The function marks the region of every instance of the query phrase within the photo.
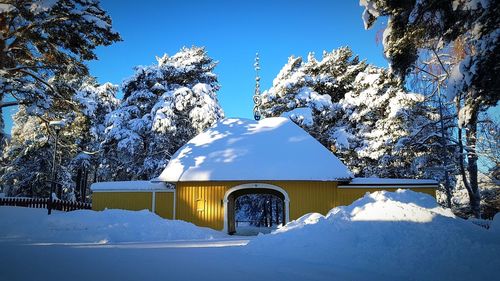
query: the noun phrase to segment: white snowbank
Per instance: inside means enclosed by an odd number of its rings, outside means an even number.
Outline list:
[[[100,211],[82,210],[67,212],[55,212],[48,217],[46,209],[37,209],[0,206],[0,240],[17,240],[35,242],[49,242],[66,243],[70,242],[87,243],[132,242],[142,242],[180,240],[203,239],[211,239],[226,236],[220,232],[207,228],[198,227],[190,223],[182,221],[164,219],[146,210],[139,211],[111,210]]]
[[[351,178],[352,174],[344,164],[332,153],[309,134],[287,118],[281,117],[273,117],[256,121],[244,119],[224,119],[211,128],[195,137],[177,151],[171,159],[163,172],[155,181],[175,182],[180,181],[204,181],[249,180],[316,180],[323,181],[345,179]]]
[[[497,213],[494,217],[492,221],[489,226],[489,230],[493,232],[497,232],[500,237],[500,213]]]
[[[99,182],[93,183],[90,187],[92,191],[125,190],[164,190],[168,189],[165,183],[161,182],[139,181],[116,181],[114,182]]]
[[[320,260],[337,268],[349,268],[354,271],[363,271],[368,273],[366,280],[374,279],[368,277],[370,272],[385,280],[492,280],[499,277],[495,274],[500,266],[500,235],[454,216],[449,209],[443,209],[437,205],[434,198],[428,195],[407,190],[399,190],[395,192],[379,191],[366,195],[349,206],[344,206],[332,209],[326,216],[319,214],[308,214],[276,231],[269,235],[261,236],[250,242],[247,248],[251,253],[261,253],[266,251],[272,256],[306,260]]]
[[[435,280],[446,281],[497,280],[500,266],[500,215],[496,215],[490,231],[455,217],[447,210],[439,207],[431,196],[406,190],[395,192],[374,192],[346,207],[334,208],[328,215],[308,214],[269,235],[258,236],[248,244],[212,230],[198,227],[185,222],[164,220],[147,211],[138,212],[113,210],[98,212],[92,211],[58,212],[48,217],[45,210],[14,207],[0,207],[0,280],[34,280],[33,272],[47,272],[47,261],[60,266],[48,268],[49,273],[36,276],[36,280],[66,280],[70,275],[72,280],[96,280],[96,273],[104,280],[164,280],[166,275],[171,280],[221,280],[221,276],[236,280],[356,280],[365,281]],[[127,241],[109,245],[76,245],[71,242],[96,243]],[[168,239],[197,240],[169,242]],[[217,238],[209,241],[198,241],[213,238]]]

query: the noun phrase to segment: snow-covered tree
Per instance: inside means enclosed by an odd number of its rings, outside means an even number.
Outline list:
[[[325,52],[321,61],[317,61],[311,53],[306,63],[300,58],[291,57],[273,82],[273,86],[262,94],[264,116],[287,116],[300,125],[343,160],[357,176],[404,177],[428,176],[424,163],[428,164],[437,160],[431,153],[433,149],[431,143],[435,137],[433,122],[434,114],[426,108],[423,96],[409,93],[384,69],[369,65],[355,57],[349,48],[340,48],[329,53]]]
[[[21,106],[19,111],[13,116],[14,124],[11,139],[9,143],[4,150],[1,172],[1,176],[0,180],[4,186],[4,192],[10,196],[20,195],[27,196],[36,196],[40,195],[47,196],[48,192],[47,186],[50,179],[50,172],[52,165],[52,152],[47,130],[47,127],[41,125],[41,121],[36,117],[30,116],[26,113],[25,108]]]
[[[2,160],[3,165],[0,171],[0,180],[8,190],[9,195],[47,196],[49,192],[53,162],[55,135],[54,128],[49,126],[50,121],[59,120],[65,120],[65,125],[59,134],[56,162],[56,181],[59,185],[55,191],[58,196],[67,199],[73,199],[75,194],[80,195],[78,172],[83,168],[88,168],[91,164],[96,165],[97,161],[96,156],[104,129],[104,116],[116,107],[117,101],[114,97],[117,87],[109,84],[96,86],[92,79],[66,75],[47,79],[50,85],[66,96],[73,96],[73,102],[77,105],[76,110],[67,107],[65,102],[56,100],[48,111],[29,112],[26,105],[21,105],[19,110],[14,116],[13,136],[4,150]],[[83,84],[78,94],[73,90],[79,88]]]
[[[500,90],[500,82],[497,78],[500,58],[500,19],[498,15],[500,11],[500,1],[479,1],[467,0],[445,1],[433,0],[411,1],[363,0],[359,3],[366,8],[363,14],[366,28],[370,28],[379,17],[387,17],[388,21],[383,38],[385,56],[390,60],[393,71],[403,79],[411,70],[415,68],[417,59],[423,51],[430,51],[436,53],[443,49],[459,45],[464,46],[462,55],[457,57],[458,61],[447,74],[448,97],[456,101],[459,123],[459,128],[457,132],[460,151],[458,161],[461,167],[462,178],[469,195],[471,207],[475,216],[480,217],[480,197],[478,183],[478,155],[476,151],[478,135],[478,122],[481,111],[497,104]],[[465,138],[462,135],[465,128]]]
[[[500,121],[492,119],[494,118],[485,117],[479,127],[479,136],[477,148],[478,154],[481,156],[482,162],[481,164],[487,169],[487,173],[492,180],[498,184],[500,184]]]
[[[88,73],[85,61],[97,58],[94,51],[97,46],[108,45],[120,40],[119,34],[111,29],[111,19],[101,8],[97,0],[55,0],[51,1],[37,0],[3,0],[0,9],[0,117],[2,107],[19,104],[23,105],[27,114],[35,113],[39,115],[44,111],[51,108],[55,102],[66,102],[66,107],[75,106],[72,101],[72,97],[52,86],[47,80],[53,77],[65,75],[84,76]],[[0,143],[3,143],[3,123],[0,119]],[[15,101],[5,101],[6,94]]]
[[[354,90],[346,93],[344,99],[339,101],[342,115],[337,117],[341,122],[336,125],[330,134],[337,152],[343,156],[356,172],[362,171],[363,176],[396,177],[406,178],[415,177],[428,177],[429,173],[426,168],[438,162],[439,158],[434,155],[434,143],[437,139],[435,122],[436,116],[425,104],[424,96],[412,93],[408,93],[383,69],[369,66],[357,75],[354,81]]]
[[[79,117],[82,121],[83,129],[86,132],[77,140],[78,150],[77,154],[70,163],[70,167],[72,171],[75,183],[76,198],[85,200],[90,181],[96,178],[97,169],[100,162],[100,147],[101,143],[104,139],[106,119],[107,115],[118,107],[120,101],[115,97],[119,87],[110,83],[99,85],[91,79],[89,81],[85,81],[77,92],[74,97],[75,102],[80,105]]]
[[[165,166],[173,153],[190,139],[223,117],[223,112],[218,102],[216,94],[219,88],[217,76],[212,72],[217,63],[208,56],[204,48],[194,47],[183,48],[173,56],[166,55],[157,59],[157,63],[147,67],[138,67],[135,74],[123,84],[124,97],[118,109],[109,114],[107,122],[106,137],[102,145],[101,179],[108,180],[148,179],[157,176]]]
[[[0,169],[0,181],[4,185],[5,191],[9,196],[20,196],[47,197],[49,193],[51,181],[55,139],[55,132],[49,125],[47,116],[35,116],[28,113],[24,106],[20,106],[19,111],[13,116],[14,124],[11,139],[4,149],[2,162],[5,164]],[[67,121],[72,123],[65,128],[59,133],[58,147],[56,157],[56,177],[55,181],[59,183],[54,191],[61,197],[73,192],[74,184],[69,166],[69,162],[77,149],[75,139],[76,135],[82,133],[79,122],[73,118],[73,114],[69,113],[65,115]]]

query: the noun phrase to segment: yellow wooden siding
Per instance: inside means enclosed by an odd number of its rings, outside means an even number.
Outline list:
[[[155,212],[155,213],[164,218],[169,219],[173,219],[174,196],[174,192],[156,192],[155,197],[156,197]]]
[[[249,182],[185,182],[177,184],[176,189],[177,196],[176,219],[188,221],[200,226],[208,227],[219,230],[223,229],[224,214],[223,201],[226,191],[231,188]],[[282,188],[288,193],[290,200],[290,219],[294,220],[305,214],[312,212],[319,212],[325,215],[331,208],[335,207],[336,182],[280,181],[251,182],[254,183],[268,183]],[[201,199],[205,201],[205,207],[203,211],[198,211],[199,204],[197,201]]]
[[[148,209],[151,210],[152,202],[152,196],[151,192],[94,192],[92,195],[92,209],[94,210],[115,209],[138,210]]]
[[[390,191],[395,191],[397,188],[337,188],[337,182],[286,181],[262,181],[260,182],[188,182],[178,183],[176,187],[176,219],[191,222],[199,226],[209,227],[218,230],[223,230],[224,214],[223,200],[225,194],[230,188],[247,183],[266,183],[280,187],[286,191],[290,199],[289,208],[290,220],[294,220],[305,214],[313,212],[325,214],[331,209],[337,206],[350,204],[357,199],[362,197],[367,192],[372,192],[384,189]],[[152,192],[93,192],[93,210],[101,210],[108,208],[134,210],[151,209],[152,201]],[[156,192],[156,212],[159,216],[169,219],[173,218],[174,192]],[[417,188],[413,191],[422,192],[436,196],[434,188]]]
[[[177,184],[176,189],[177,202],[176,203],[176,219],[187,221],[200,226],[208,227],[219,230],[223,229],[223,222],[224,218],[222,201],[228,185],[227,181],[223,183],[206,182],[202,183],[181,183]],[[204,207],[203,211],[198,211],[196,207],[199,207],[197,200],[204,200]]]
[[[378,188],[337,188],[338,200],[338,206],[344,206],[349,205],[358,199],[362,197],[368,192],[372,192],[381,190],[394,191],[398,188],[387,188],[382,187]],[[436,198],[436,189],[432,188],[415,188],[413,189],[409,188],[414,191],[428,194]]]
[[[288,194],[290,201],[290,220],[294,220],[308,213],[316,212],[317,213],[325,214],[335,206],[336,182],[309,182],[305,181],[301,182],[295,181],[286,181],[282,182],[269,182],[269,183],[283,188]]]

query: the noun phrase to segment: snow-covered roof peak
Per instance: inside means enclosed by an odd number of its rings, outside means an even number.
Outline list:
[[[218,181],[241,180],[289,180],[322,181],[349,180],[353,175],[344,164],[334,155],[311,136],[287,118],[279,117],[273,117],[256,121],[238,118],[229,118],[221,120],[217,124],[194,138],[176,152],[163,172],[155,181],[177,182],[182,181]]]

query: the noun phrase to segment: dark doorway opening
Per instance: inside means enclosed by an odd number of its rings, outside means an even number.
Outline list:
[[[256,235],[260,232],[264,233],[268,233],[285,222],[285,196],[280,192],[276,190],[263,188],[250,188],[237,190],[229,194],[227,206],[228,214],[228,233],[240,235]]]

